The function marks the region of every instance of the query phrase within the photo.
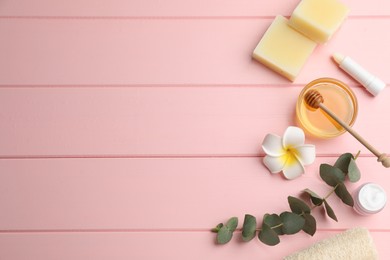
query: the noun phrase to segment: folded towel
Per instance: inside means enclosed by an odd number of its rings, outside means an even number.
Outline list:
[[[355,260],[369,260],[378,259],[377,253],[371,237],[368,230],[364,228],[354,228],[318,242],[308,248],[293,254],[284,258],[284,260],[348,260],[346,259]]]

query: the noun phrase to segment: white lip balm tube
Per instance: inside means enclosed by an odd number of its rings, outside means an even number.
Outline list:
[[[371,94],[375,96],[386,87],[386,83],[381,80],[370,73],[362,67],[359,64],[349,57],[338,53],[334,53],[333,56],[334,61],[338,64],[340,68],[341,68],[351,76],[365,87]]]

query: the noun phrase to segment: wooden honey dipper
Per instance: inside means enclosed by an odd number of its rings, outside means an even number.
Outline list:
[[[320,108],[339,124],[354,137],[370,151],[378,158],[378,162],[381,162],[384,167],[389,168],[390,166],[390,159],[385,153],[381,153],[375,148],[370,144],[361,136],[347,124],[339,118],[330,110],[323,103],[324,99],[320,93],[316,90],[310,90],[304,95],[304,99],[306,104],[314,109]]]

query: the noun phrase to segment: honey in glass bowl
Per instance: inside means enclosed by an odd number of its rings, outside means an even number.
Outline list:
[[[323,96],[324,100],[323,104],[327,107],[341,119],[349,125],[352,126],[355,122],[358,110],[358,103],[355,95],[347,85],[338,80],[330,78],[320,78],[311,82],[304,87],[299,96],[296,106],[296,114],[299,125],[310,135],[321,138],[331,138],[336,137],[344,133],[345,129],[341,126],[328,115],[320,109],[313,109],[306,104],[304,100],[304,95],[310,90],[316,90]]]

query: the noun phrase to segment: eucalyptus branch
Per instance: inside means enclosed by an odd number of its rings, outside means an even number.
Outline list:
[[[347,178],[352,182],[357,182],[360,178],[360,172],[355,161],[359,155],[360,150],[355,157],[349,153],[344,154],[339,157],[334,165],[324,164],[320,164],[320,176],[322,180],[333,188],[322,198],[310,189],[304,189],[303,193],[308,195],[312,204],[310,207],[304,200],[291,196],[288,197],[288,201],[291,211],[285,211],[280,214],[265,214],[260,227],[257,227],[257,220],[253,215],[246,214],[244,220],[243,227],[237,231],[241,231],[243,241],[250,241],[257,235],[259,240],[268,245],[275,245],[280,242],[279,235],[285,235],[294,234],[302,230],[313,237],[316,231],[316,221],[311,213],[315,208],[323,206],[327,215],[334,220],[338,221],[334,212],[327,200],[332,194],[336,194],[345,204],[352,207],[354,202],[344,183]],[[228,243],[231,239],[238,225],[238,217],[233,217],[228,220],[226,224],[221,223],[216,226],[212,231],[217,233],[217,243],[222,244]]]

